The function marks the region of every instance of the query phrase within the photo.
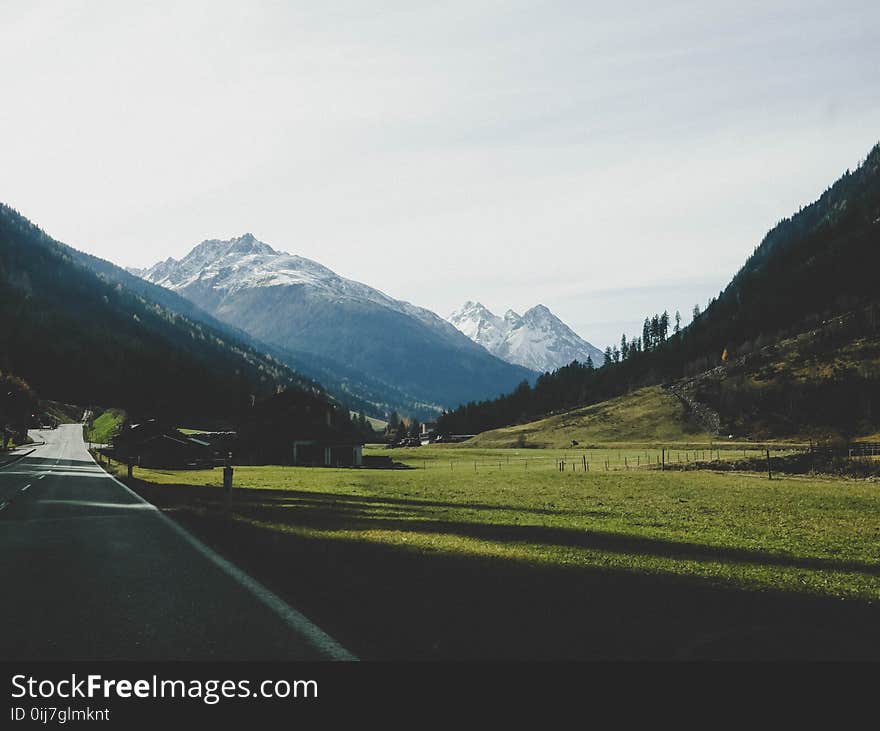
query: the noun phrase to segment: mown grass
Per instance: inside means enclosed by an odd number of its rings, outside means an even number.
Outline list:
[[[877,599],[880,555],[880,487],[873,482],[791,477],[768,480],[764,474],[624,470],[619,459],[614,469],[570,470],[559,472],[555,459],[572,457],[569,450],[527,457],[500,451],[424,449],[394,451],[394,457],[417,469],[399,470],[316,469],[270,466],[236,467],[234,519],[266,531],[293,534],[320,540],[380,544],[414,551],[524,561],[542,565],[611,568],[634,573],[685,576],[727,586],[804,592],[820,596]],[[220,471],[164,471],[136,469],[137,478],[154,486],[219,486]],[[595,450],[594,456],[615,454],[618,450]]]

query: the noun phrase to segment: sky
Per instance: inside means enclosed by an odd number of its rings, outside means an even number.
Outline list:
[[[880,4],[875,1],[600,2],[492,0],[317,2],[53,2],[0,0],[0,135],[0,198],[59,240],[127,267],[184,255],[203,239],[252,233],[274,247],[317,260],[341,274],[445,315],[467,300],[478,300],[498,314],[543,303],[599,348],[639,331],[645,315],[666,309],[686,314],[719,292],[773,224],[810,202],[880,141]]]

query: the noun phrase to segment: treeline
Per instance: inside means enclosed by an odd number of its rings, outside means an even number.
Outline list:
[[[399,415],[395,410],[389,416],[387,425],[384,431],[383,437],[384,441],[391,443],[400,442],[407,438],[416,438],[420,437],[422,430],[422,426],[418,419],[414,418],[408,419]]]
[[[815,202],[779,223],[768,234],[726,288],[701,311],[695,306],[692,323],[683,328],[678,312],[672,322],[666,312],[645,319],[641,336],[622,337],[620,344],[607,348],[604,367],[575,363],[540,377],[533,388],[524,382],[515,391],[494,400],[466,404],[439,417],[438,430],[447,433],[473,433],[533,419],[546,414],[615,397],[637,387],[669,381],[698,374],[736,356],[746,354],[787,335],[818,326],[833,316],[866,308],[877,300],[876,272],[880,269],[880,148],[878,144],[854,173],[848,171]]]
[[[604,365],[624,361],[641,353],[655,350],[663,345],[669,337],[670,323],[670,316],[666,310],[661,314],[655,314],[651,317],[646,317],[644,322],[641,336],[631,336],[628,340],[625,332],[621,337],[620,346],[607,346],[604,352]],[[677,336],[681,331],[681,314],[676,310],[675,321],[672,332]],[[694,319],[699,315],[699,305],[694,306]],[[585,365],[592,366],[592,360],[589,356]]]
[[[22,442],[27,435],[27,430],[34,418],[38,403],[36,395],[28,384],[22,379],[14,375],[0,371],[0,448],[7,449],[11,441]]]
[[[350,415],[351,431],[366,443],[380,441],[383,434],[375,430],[372,424],[367,417],[364,410],[354,415]]]

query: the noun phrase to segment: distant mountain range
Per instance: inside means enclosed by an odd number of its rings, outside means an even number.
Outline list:
[[[499,395],[525,380],[534,380],[536,371],[499,359],[431,311],[395,299],[367,285],[342,277],[313,260],[276,250],[250,234],[227,240],[205,240],[180,260],[170,258],[144,270],[129,270],[148,281],[174,291],[220,320],[272,346],[285,361],[307,375],[318,378],[332,390],[327,380],[342,382],[349,391],[387,410],[394,408],[426,415],[436,414],[441,408]]]
[[[468,301],[459,309],[450,315],[448,319],[457,329],[501,359],[541,373],[555,370],[576,360],[583,363],[589,357],[597,368],[603,364],[604,358],[602,351],[580,337],[545,306],[540,304],[520,315],[509,309],[502,318],[495,315],[479,302]]]

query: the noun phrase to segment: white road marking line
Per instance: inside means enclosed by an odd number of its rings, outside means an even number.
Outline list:
[[[149,509],[151,506],[140,503],[119,503],[64,499],[45,499],[37,501],[42,505],[67,505],[85,507],[130,509],[143,510]]]
[[[45,478],[48,475],[45,473],[41,475],[37,478],[41,480]]]
[[[200,554],[220,569],[276,614],[290,628],[300,634],[314,647],[326,654],[330,659],[340,661],[354,661],[358,658],[298,611],[289,606],[284,600],[259,582],[207,546],[181,526],[144,499],[112,475],[107,475],[117,484],[143,504],[154,511],[158,518],[190,545]]]
[[[94,471],[93,472],[71,471],[57,469],[48,474],[55,477],[62,476],[78,478],[102,478],[106,476],[106,473]]]
[[[10,503],[6,502],[2,502],[1,504],[0,502],[0,511],[4,510],[8,505]]]
[[[27,484],[19,491],[23,493],[31,487],[31,484]]]

